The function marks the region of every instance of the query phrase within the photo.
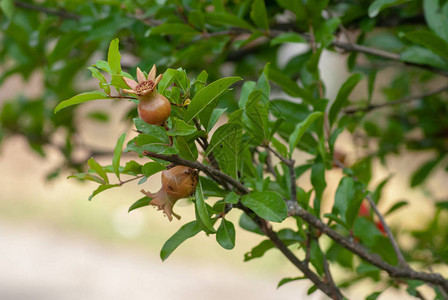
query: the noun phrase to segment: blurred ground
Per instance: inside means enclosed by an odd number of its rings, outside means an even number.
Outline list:
[[[0,298],[4,300],[36,299],[161,299],[240,299],[244,297],[248,299],[293,299],[300,295],[293,284],[276,291],[274,282],[266,279],[248,275],[218,263],[213,265],[198,261],[190,260],[163,263],[154,255],[137,251],[121,246],[112,246],[82,237],[76,237],[38,226],[20,226],[16,229],[1,222],[0,231],[2,246],[0,252],[0,264],[4,272],[0,272]]]
[[[45,175],[62,160],[61,156],[53,149],[49,149],[49,156],[44,159],[30,152],[25,141],[18,137],[7,140],[0,149],[0,166],[3,172],[0,176],[0,300],[40,299],[275,299],[326,299],[319,293],[306,297],[309,282],[296,282],[288,284],[277,290],[276,285],[281,278],[301,276],[276,250],[267,253],[263,258],[244,263],[242,255],[262,240],[259,236],[241,230],[237,231],[236,249],[227,252],[217,244],[214,237],[208,237],[202,233],[179,247],[168,260],[162,263],[159,257],[160,247],[180,226],[194,218],[192,207],[185,201],[176,206],[176,212],[182,215],[182,220],[170,222],[154,209],[145,208],[127,214],[128,206],[141,197],[140,188],[135,182],[100,194],[90,202],[86,200],[96,185],[65,179],[69,174],[63,174],[53,182],[44,182]],[[428,156],[407,154],[389,160],[387,169],[377,164],[373,167],[375,175],[372,186],[391,174],[395,174],[384,192],[380,207],[384,212],[397,200],[408,199],[411,205],[387,219],[396,228],[419,228],[433,212],[423,189],[410,190],[408,186],[409,174]],[[127,129],[117,113],[111,125],[92,122],[82,122],[83,141],[102,149],[111,149],[119,135]],[[339,56],[325,54],[321,64],[333,66],[333,71],[323,72],[328,94],[331,98],[344,79],[340,71],[346,68]],[[327,174],[326,208],[328,212],[341,173],[338,169]],[[437,191],[439,197],[446,196],[446,173],[440,172],[431,177],[426,188]],[[362,155],[353,149],[353,141],[347,136],[342,136],[336,147],[347,153],[349,162]],[[0,101],[12,97],[16,90],[12,87],[23,86],[19,78],[13,77],[0,88]],[[86,104],[79,110],[79,119],[91,108],[108,109],[125,112],[124,107],[99,101]],[[351,299],[361,299],[372,286],[366,281],[348,294]],[[27,87],[20,90],[28,93],[37,93],[40,76],[36,73]],[[155,176],[144,185],[145,189],[156,191],[160,185],[159,178]],[[397,299],[397,293],[387,292],[378,299]],[[298,183],[306,190],[309,186],[306,173]],[[111,157],[104,157],[98,160],[103,164],[110,164]],[[239,212],[231,212],[232,221],[238,221]],[[297,153],[295,160],[301,162],[307,158]],[[335,268],[336,276],[344,276],[343,271]],[[407,295],[399,294],[400,299],[410,299]],[[124,156],[123,161],[132,159]]]

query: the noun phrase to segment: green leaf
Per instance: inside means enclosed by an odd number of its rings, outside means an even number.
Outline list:
[[[142,171],[143,175],[148,178],[153,175],[159,172],[166,170],[166,167],[163,165],[159,163],[155,162],[149,162],[144,165],[143,164]]]
[[[124,142],[126,135],[126,133],[123,133],[119,138],[114,149],[114,153],[112,163],[115,173],[118,179],[120,179],[120,174],[119,170],[121,155]]]
[[[315,112],[311,114],[305,119],[305,120],[297,124],[292,134],[290,135],[289,140],[289,145],[290,155],[291,157],[293,151],[306,131],[315,120],[320,117],[323,116],[323,112]]]
[[[141,198],[132,204],[129,209],[128,212],[132,212],[131,211],[142,207],[149,206],[151,201],[152,201],[152,198],[146,197],[146,196],[142,198]]]
[[[264,234],[260,229],[258,226],[247,214],[243,213],[240,218],[239,222],[239,226],[244,229],[250,232],[256,233],[257,234],[264,235]]]
[[[318,27],[315,32],[315,36],[316,42],[321,44],[321,47],[326,48],[331,45],[331,43],[334,39],[335,38],[335,34],[334,33],[339,26],[341,22],[342,21],[338,18],[331,18],[327,20],[326,20],[322,23]]]
[[[280,86],[284,92],[293,97],[301,98],[304,101],[308,103],[312,103],[313,99],[312,95],[302,88],[294,81],[291,78],[275,68],[271,67],[269,71],[269,79]]]
[[[242,197],[241,202],[246,206],[253,210],[259,216],[266,220],[279,223],[283,221],[287,216],[287,208],[285,203],[281,196],[275,192],[270,191],[266,191],[260,192],[256,191],[245,195]]]
[[[54,110],[55,113],[64,108],[81,103],[90,101],[95,100],[103,99],[107,99],[109,98],[107,94],[103,92],[99,91],[95,91],[91,92],[87,92],[79,94],[67,100],[65,100],[58,104]]]
[[[124,82],[123,77],[122,75],[112,75],[111,78],[111,85],[117,88],[125,89],[129,89],[128,85]]]
[[[379,183],[372,195],[372,198],[376,205],[377,204],[381,198],[382,190],[387,183],[391,178],[393,176],[388,176],[388,177]]]
[[[72,31],[61,36],[58,40],[51,53],[48,55],[47,64],[51,66],[56,62],[62,60],[67,60],[67,57],[80,43],[83,40],[84,34],[81,32]]]
[[[396,203],[383,215],[385,216],[390,215],[390,214],[404,206],[408,205],[408,202],[406,201],[400,201]]]
[[[353,230],[353,234],[358,237],[362,239],[360,240],[368,247],[372,247],[375,245],[377,238],[381,237],[383,235],[382,234],[379,230],[375,225],[375,224],[365,218],[357,218],[354,224]]]
[[[213,180],[207,177],[202,177],[201,175],[201,183],[203,191],[203,194],[207,197],[225,197],[227,193],[226,191],[219,187],[217,183]]]
[[[423,0],[423,6],[425,19],[428,25],[438,36],[442,38],[446,41],[448,41],[448,6],[443,1],[435,0]],[[441,3],[443,4],[441,8]]]
[[[176,138],[177,144],[178,142],[179,155],[183,158],[194,161],[197,160],[199,154],[195,143],[195,139],[194,138],[179,136]]]
[[[269,103],[270,91],[271,90],[269,82],[270,67],[271,63],[269,62],[265,64],[265,65],[262,72],[259,77],[256,86],[256,88],[260,88],[262,91],[262,102],[266,104],[268,104]]]
[[[224,200],[225,203],[237,204],[239,200],[239,196],[234,192],[231,192],[227,194]]]
[[[256,86],[256,82],[252,81],[245,81],[241,89],[240,93],[240,97],[238,102],[238,106],[241,108],[245,108],[247,102],[249,98],[250,93],[254,90]]]
[[[105,78],[100,72],[97,68],[93,67],[88,67],[88,68],[91,72],[93,77],[97,78],[100,82],[105,83],[107,83],[107,80]]]
[[[88,173],[79,173],[66,177],[69,178],[75,178],[83,180],[87,180],[95,182],[102,184],[106,184],[105,183],[104,179],[103,179],[98,176]]]
[[[329,112],[329,116],[330,126],[334,123],[340,111],[344,105],[348,97],[359,82],[362,78],[361,74],[356,73],[356,74],[351,75],[344,83],[339,90],[335,100],[334,101],[330,108]]]
[[[147,124],[142,119],[138,118],[134,118],[133,120],[137,130],[144,134],[152,136],[162,143],[164,143],[168,144],[170,141],[168,136],[167,135],[165,130],[160,126]]]
[[[338,213],[343,221],[346,222],[346,215],[347,209],[350,204],[355,198],[355,187],[354,180],[350,177],[343,177],[340,182],[335,194],[335,199],[334,208],[336,208]]]
[[[125,166],[122,171],[123,174],[127,174],[131,173],[134,175],[141,174],[142,172],[142,165],[133,160],[127,162]]]
[[[253,27],[247,22],[243,19],[235,15],[227,13],[221,12],[207,12],[205,15],[205,22],[208,24],[218,26],[225,25],[233,27],[237,27],[247,29],[253,29]]]
[[[102,60],[98,60],[93,66],[98,68],[110,74],[112,74],[112,72],[111,67],[110,67],[108,62]]]
[[[307,291],[307,295],[310,295],[314,293],[318,289],[317,286],[314,285],[310,287]]]
[[[161,250],[160,256],[163,261],[167,259],[177,247],[181,244],[186,240],[194,236],[200,232],[201,228],[195,220],[184,225],[172,236],[166,241]]]
[[[197,93],[193,98],[190,103],[187,110],[185,115],[184,120],[188,123],[194,118],[203,110],[215,100],[225,92],[226,92],[230,85],[242,79],[241,77],[229,77],[225,78],[222,78],[208,85]]]
[[[271,142],[274,147],[283,157],[287,157],[288,155],[288,150],[286,146],[281,142],[274,137],[271,140]]]
[[[172,136],[184,136],[189,135],[197,131],[196,127],[192,125],[190,125],[186,123],[181,119],[174,117],[172,120],[173,124],[172,128],[168,131],[167,130],[167,135]]]
[[[283,33],[279,35],[271,40],[270,45],[273,46],[284,43],[307,43],[306,39],[299,34],[298,33],[290,32],[286,32],[288,33]]]
[[[229,175],[236,179],[237,177],[237,165],[240,160],[238,156],[241,148],[243,146],[241,142],[242,136],[242,129],[239,124],[233,123],[228,123],[219,127],[215,132],[212,137],[208,148],[206,154],[207,157],[212,151],[214,155],[220,164],[221,168]]]
[[[196,201],[195,202],[198,215],[200,219],[200,220],[206,228],[210,233],[214,233],[216,232],[214,228],[213,227],[213,223],[208,212],[203,193],[202,188],[201,179],[200,179],[196,188],[195,195],[195,196]]]
[[[180,34],[178,35],[196,34],[200,34],[197,30],[190,26],[183,23],[164,23],[151,29],[150,34],[153,35],[158,35],[156,34],[165,35],[173,35]]]
[[[368,10],[368,14],[370,18],[372,18],[376,17],[379,13],[381,11],[389,7],[405,3],[411,0],[376,0],[369,6]]]
[[[315,203],[314,208],[317,214],[319,215],[320,209],[320,201],[323,193],[326,187],[325,172],[325,166],[324,162],[320,161],[315,163],[314,163],[311,169],[311,182],[315,190],[316,195],[315,198]]]
[[[356,162],[351,168],[358,180],[366,184],[368,184],[370,181],[372,177],[372,172],[371,168],[372,162],[372,158],[368,156]]]
[[[311,264],[315,267],[318,274],[321,275],[324,273],[324,264],[323,266],[324,257],[317,240],[313,239],[311,239],[310,244],[310,260]]]
[[[121,56],[119,52],[119,40],[120,39],[116,38],[111,41],[109,48],[108,55],[108,63],[110,67],[112,74],[115,74],[120,75],[121,73],[121,66],[120,62],[121,60]]]
[[[378,292],[374,292],[369,295],[364,299],[368,300],[375,300],[381,295],[382,291]]]
[[[245,124],[250,134],[256,139],[252,142],[255,144],[260,144],[268,140],[268,106],[261,101],[262,92],[260,88],[256,90],[252,91],[247,102],[244,116],[245,120],[244,124]]]
[[[98,163],[92,158],[91,157],[88,161],[88,163],[89,167],[93,170],[102,178],[103,178],[105,183],[109,183],[109,181],[107,175],[102,166]]]
[[[234,226],[232,222],[228,221],[224,218],[222,218],[222,220],[216,234],[216,239],[219,244],[225,249],[230,250],[234,248],[235,244],[235,230]]]
[[[290,277],[284,278],[278,283],[277,288],[281,287],[282,286],[287,283],[294,281],[305,279],[308,277],[302,276],[300,277]]]
[[[258,27],[263,29],[265,30],[269,30],[268,18],[266,10],[265,1],[266,0],[254,0],[252,4],[250,15],[251,18]]]
[[[251,251],[244,254],[244,260],[245,262],[249,261],[253,259],[262,257],[268,250],[275,248],[275,246],[271,240],[265,240],[261,242],[256,246],[251,249]]]
[[[423,164],[412,174],[411,181],[411,187],[414,187],[419,185],[422,184],[429,175],[431,172],[443,158],[443,155],[439,155],[438,157],[431,159]]]
[[[403,61],[431,66],[438,68],[448,69],[448,65],[447,61],[442,58],[438,55],[437,55],[429,49],[418,46],[410,46],[405,49],[400,55],[400,59]]]
[[[403,36],[408,40],[421,45],[427,48],[436,54],[448,60],[448,42],[444,40],[430,31],[420,30],[416,31],[408,32]]]
[[[117,187],[121,185],[118,184],[105,184],[101,185],[90,195],[88,199],[89,201],[92,200],[93,197],[102,192],[111,188]]]
[[[160,93],[164,93],[164,92],[173,82],[173,81],[177,82],[175,83],[180,86],[178,80],[176,80],[179,75],[179,70],[172,69],[168,68],[163,74],[163,76],[157,87],[158,87],[159,94]]]
[[[436,203],[436,207],[439,207],[437,208],[448,210],[448,201],[442,201],[444,202],[440,202]]]
[[[227,109],[228,108],[216,108],[218,109],[214,109],[209,121],[207,128],[207,132],[210,132],[221,116]]]
[[[15,8],[14,1],[12,0],[1,0],[0,3],[0,8],[9,19],[12,19],[14,12]]]

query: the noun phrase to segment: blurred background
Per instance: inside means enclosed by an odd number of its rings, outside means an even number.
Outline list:
[[[306,296],[310,283],[306,281],[295,281],[276,289],[281,278],[301,276],[277,250],[271,250],[262,258],[244,262],[244,255],[264,238],[238,228],[235,250],[227,251],[202,232],[184,243],[163,263],[158,255],[162,245],[180,226],[194,219],[194,207],[186,200],[179,201],[174,209],[183,219],[169,222],[160,211],[147,207],[127,213],[129,206],[141,197],[140,188],[155,192],[160,186],[160,178],[157,174],[141,186],[134,182],[100,194],[91,201],[86,200],[98,185],[66,178],[91,156],[103,165],[111,164],[113,147],[123,131],[133,136],[128,114],[134,104],[120,101],[93,101],[54,115],[52,111],[57,102],[71,97],[81,90],[98,90],[97,81],[92,81],[86,68],[97,61],[106,59],[108,42],[118,35],[123,43],[123,66],[147,68],[156,62],[166,66],[171,63],[165,56],[185,41],[174,39],[168,42],[159,36],[146,36],[148,25],[133,17],[129,18],[119,4],[111,7],[67,1],[67,8],[80,13],[87,11],[96,17],[87,16],[79,33],[76,16],[48,17],[43,23],[34,10],[16,12],[14,23],[0,18],[2,27],[0,99],[1,115],[0,174],[0,299],[12,300],[31,299],[124,299],[327,299],[320,292]],[[445,221],[447,210],[437,211],[434,202],[448,199],[447,174],[443,168],[436,168],[423,183],[410,189],[410,176],[423,164],[436,155],[436,148],[429,145],[429,151],[414,151],[400,148],[399,155],[387,155],[383,164],[378,160],[372,161],[372,188],[391,175],[378,206],[383,213],[404,199],[408,204],[385,219],[399,235],[399,241],[406,253],[417,253],[425,264],[446,249],[445,235],[435,236],[443,244],[433,252],[433,241],[424,239],[425,233],[432,231],[430,221],[439,212]],[[306,45],[285,43],[277,47],[270,47],[268,43],[255,45],[260,55],[248,52],[239,62],[208,64],[196,58],[181,66],[197,73],[205,67],[214,80],[221,75],[238,74],[251,81],[267,60],[276,60],[277,67],[295,79],[305,65],[296,61],[309,59],[310,50]],[[360,58],[358,62],[366,71],[368,62],[378,69],[372,103],[381,103],[408,95],[414,79],[406,71],[386,62]],[[324,51],[319,64],[327,98],[334,99],[340,87],[351,73],[347,69],[347,54]],[[379,147],[376,143],[366,145],[344,131],[336,144],[336,149],[345,155],[347,165],[352,165]],[[406,47],[395,35],[382,31],[369,41],[373,47],[399,52]],[[328,186],[324,194],[323,213],[330,212],[336,188],[342,175],[340,168],[326,172]],[[365,278],[346,292],[349,299],[362,299],[373,291],[385,287]],[[414,299],[402,291],[389,289],[378,299]],[[352,99],[365,99],[368,83],[365,78],[352,94]],[[212,51],[218,58],[226,43],[216,39],[203,49]],[[379,110],[369,114],[370,120],[380,119],[387,123],[391,118]],[[308,171],[299,180],[298,185],[308,191],[311,187]],[[351,280],[342,268],[335,264],[333,272],[342,280]],[[311,156],[298,150],[293,158],[299,163],[303,163]],[[368,28],[370,19],[365,14],[354,22]],[[448,268],[439,263],[433,270],[448,275]],[[228,218],[238,223],[240,212],[233,210]],[[400,127],[392,138],[393,141],[408,132]],[[123,154],[122,165],[131,159],[145,161],[134,156]],[[274,87],[272,97],[289,98]],[[434,232],[446,232],[446,222],[442,221],[443,230],[434,225]],[[417,243],[413,232],[423,232]],[[383,93],[393,83],[395,91],[391,87],[387,98]],[[429,81],[427,73],[421,81],[423,86]],[[280,9],[271,3],[272,15]],[[434,89],[444,82],[433,80]],[[79,147],[69,150],[71,141]],[[29,128],[28,132],[20,132],[20,128]],[[78,125],[78,129],[72,131],[72,124]],[[57,47],[60,40],[65,48]]]
[[[45,149],[47,154],[45,158],[30,150],[27,141],[22,137],[15,135],[2,143],[0,158],[2,173],[0,177],[0,299],[121,299],[128,297],[134,299],[280,299],[302,299],[305,295],[310,283],[298,281],[275,289],[280,278],[300,276],[278,251],[270,251],[261,259],[243,262],[244,254],[263,239],[245,230],[237,231],[236,248],[232,251],[226,251],[217,244],[213,237],[207,237],[203,232],[183,244],[163,263],[159,257],[159,252],[164,242],[183,224],[195,218],[193,207],[185,200],[179,201],[174,208],[183,218],[170,222],[161,213],[150,207],[127,213],[129,206],[137,199],[141,197],[137,183],[130,183],[112,192],[104,192],[90,201],[86,200],[97,185],[66,178],[71,173],[65,172],[48,182],[45,177],[65,159],[57,149]],[[380,207],[384,210],[400,199],[407,199],[411,205],[387,219],[395,227],[419,229],[434,212],[425,197],[426,188],[438,193],[438,197],[447,197],[446,183],[448,179],[442,170],[433,174],[424,189],[408,189],[409,174],[429,156],[406,153],[388,161],[388,169],[378,163],[373,166],[374,185],[393,173],[393,178],[385,189]],[[92,111],[103,110],[110,111],[112,118],[109,123],[83,119],[79,138],[87,145],[105,152],[111,151],[116,139],[124,132],[132,133],[122,116],[133,104],[96,101],[84,105],[76,112],[79,119]],[[42,75],[36,72],[26,83],[18,76],[9,77],[0,88],[0,102],[21,94],[31,98],[42,90]],[[346,67],[339,55],[326,52],[321,61],[327,93],[332,96],[346,78],[340,72]],[[361,155],[348,135],[341,138],[336,147],[347,155],[347,160],[354,160]],[[330,207],[333,195],[342,173],[334,169],[327,178],[329,185],[326,191],[325,207]],[[368,291],[365,287],[373,285],[367,281],[351,290],[351,299],[362,299]],[[156,174],[142,187],[155,192],[160,186],[160,177]],[[285,45],[281,58],[301,50],[295,45]],[[94,157],[103,165],[111,164],[111,154]],[[299,184],[307,190],[311,187],[306,173]],[[398,293],[391,290],[382,295],[382,299],[394,299]],[[302,153],[297,153],[295,159],[303,163],[308,157]],[[234,210],[230,219],[237,221],[240,213]],[[319,292],[308,299],[326,299]],[[139,159],[124,154],[121,160]],[[85,153],[79,153],[79,157],[85,159]]]

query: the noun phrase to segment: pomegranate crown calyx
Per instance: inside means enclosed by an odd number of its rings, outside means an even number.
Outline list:
[[[123,89],[123,92],[130,94],[135,94],[138,96],[144,96],[151,93],[155,90],[157,85],[161,80],[163,75],[161,73],[156,79],[156,66],[154,65],[146,78],[144,74],[138,67],[137,69],[137,76],[138,82],[132,79],[126,77],[122,77],[124,81],[131,89]]]

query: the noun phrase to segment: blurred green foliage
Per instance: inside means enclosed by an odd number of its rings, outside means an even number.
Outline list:
[[[44,157],[49,146],[55,147],[65,156],[65,162],[48,175],[52,179],[62,170],[71,169],[78,173],[74,177],[100,183],[90,199],[101,191],[121,186],[120,174],[133,176],[143,182],[152,175],[163,170],[168,163],[159,161],[141,165],[133,160],[120,165],[121,150],[142,154],[146,151],[177,155],[188,160],[198,160],[200,151],[194,141],[210,137],[206,156],[212,153],[226,174],[242,182],[254,192],[241,197],[205,177],[201,178],[195,201],[197,220],[184,225],[163,247],[161,257],[165,260],[180,243],[202,231],[216,235],[217,242],[226,250],[235,247],[235,226],[223,217],[217,229],[211,215],[220,213],[231,204],[241,203],[266,220],[281,222],[288,216],[283,199],[292,197],[291,178],[287,164],[278,164],[270,171],[274,177],[265,176],[264,169],[269,163],[267,144],[287,160],[297,148],[313,156],[308,162],[295,168],[297,178],[310,168],[313,190],[296,189],[298,204],[320,218],[321,199],[326,186],[325,172],[333,167],[335,157],[343,162],[344,154],[335,149],[336,139],[345,130],[356,136],[368,154],[344,169],[345,174],[338,187],[332,212],[326,215],[332,228],[364,245],[392,265],[397,263],[391,243],[376,225],[372,217],[359,217],[358,212],[363,198],[369,193],[377,204],[386,181],[375,188],[369,185],[372,175],[372,161],[379,160],[386,165],[388,157],[407,151],[432,152],[432,157],[409,175],[410,187],[423,186],[434,171],[441,168],[448,172],[448,107],[444,87],[436,89],[448,77],[448,2],[440,0],[408,1],[264,0],[137,0],[115,1],[25,1],[1,0],[0,84],[5,88],[9,76],[20,75],[26,82],[35,74],[43,74],[43,89],[37,97],[29,98],[19,89],[15,98],[4,101],[0,108],[0,142],[14,135],[23,136],[36,153]],[[124,101],[120,90],[127,87],[122,77],[134,78],[135,66],[147,71],[154,63],[164,76],[158,88],[175,106],[168,124],[169,131],[141,122],[134,107],[126,115],[130,127],[133,121],[139,134],[125,146],[123,134],[110,154],[113,158],[111,166],[101,166],[93,158],[86,162],[74,159],[74,151],[84,147],[76,137],[79,129],[74,117],[80,103],[97,99]],[[399,283],[381,275],[380,269],[364,261],[356,260],[351,252],[333,242],[326,250],[312,236],[315,230],[296,217],[297,229],[281,229],[277,234],[286,245],[297,245],[307,256],[317,274],[324,276],[324,256],[334,263],[351,270],[352,281],[337,282],[340,287],[346,287],[364,277],[398,288]],[[415,249],[404,253],[407,260],[426,266],[448,263],[446,223],[447,202],[430,196],[437,213],[423,230],[410,233],[416,245]],[[318,66],[323,51],[348,52],[347,67],[351,75],[340,88],[335,99],[326,99],[324,86]],[[278,63],[281,49],[286,44],[309,44],[283,64]],[[245,261],[260,257],[275,245],[267,239],[246,254]],[[110,116],[105,111],[93,111],[81,117],[109,123]],[[355,101],[350,94],[362,79],[368,82],[366,92]],[[247,230],[261,233],[250,218],[243,214],[239,226]],[[376,80],[384,75],[392,78],[379,94],[374,92]],[[82,87],[91,74],[98,82],[98,90],[90,91]],[[130,211],[149,205],[150,198],[145,197],[132,204]],[[223,112],[229,116],[229,121],[210,134]],[[408,294],[415,295],[420,282],[408,281]],[[64,143],[56,144],[53,138],[56,132],[64,134]],[[204,202],[209,196],[222,198],[212,206]],[[388,213],[405,206],[407,202],[398,202]],[[110,183],[108,174],[115,174],[119,183]],[[282,279],[280,285],[303,277]],[[193,119],[201,122],[201,131],[194,126]],[[99,154],[93,148],[89,150],[89,157]],[[368,299],[376,299],[380,293],[376,291]],[[444,297],[436,287],[436,297]]]

